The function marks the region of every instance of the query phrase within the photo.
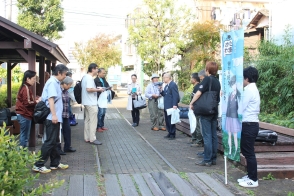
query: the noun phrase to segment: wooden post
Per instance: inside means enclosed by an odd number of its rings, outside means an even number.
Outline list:
[[[51,61],[49,60],[47,60],[45,61],[46,65],[46,72],[48,72],[51,76]]]
[[[32,50],[28,50],[28,66],[29,70],[34,71],[36,71],[36,51]],[[33,122],[31,125],[31,129],[29,141],[29,147],[35,147],[36,145],[36,134],[35,125]],[[32,88],[33,96],[36,97],[36,84],[32,86]]]
[[[45,84],[45,57],[41,56],[38,58],[40,59],[39,64],[39,84],[36,86],[38,87],[37,90],[38,94],[37,95],[41,96],[42,94],[43,89]],[[39,130],[38,134],[44,134],[44,132],[43,128],[44,128],[43,124],[39,124],[39,129],[37,130]]]
[[[10,62],[8,62],[7,65],[7,82],[6,80],[7,86],[7,107],[10,108],[11,108],[12,104],[12,76],[11,72],[12,70],[12,66]]]
[[[56,62],[52,62],[51,70],[53,71],[56,66]]]

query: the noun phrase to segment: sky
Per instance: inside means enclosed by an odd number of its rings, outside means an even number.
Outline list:
[[[66,28],[64,35],[70,39],[73,37],[74,39],[87,40],[91,37],[93,37],[99,32],[103,32],[113,34],[120,34],[124,29],[124,22],[127,14],[132,11],[139,2],[140,4],[140,0],[63,0],[62,5],[64,12],[64,20]]]

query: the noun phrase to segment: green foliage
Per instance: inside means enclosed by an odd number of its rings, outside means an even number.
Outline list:
[[[7,85],[5,84],[6,85],[2,85],[0,89],[0,108],[7,108],[7,102],[6,104],[7,96]],[[17,94],[20,86],[22,84],[20,83],[12,83],[12,105],[15,105],[16,101]]]
[[[134,44],[137,48],[137,52],[146,63],[143,68],[144,73],[150,76],[152,73],[157,72],[163,69],[166,61],[172,59],[177,55],[182,53],[181,48],[185,47],[186,41],[184,36],[184,32],[189,26],[189,22],[191,15],[189,10],[184,7],[176,8],[176,0],[143,0],[143,4],[142,8],[137,10],[135,14],[129,17],[128,22],[133,24],[129,26],[128,30],[130,35],[129,40],[130,44]]]
[[[191,100],[191,94],[193,91],[193,86],[192,83],[189,87],[189,89],[188,87],[184,93],[184,95],[181,101],[181,103],[188,105],[189,105],[189,104]]]
[[[270,114],[264,113],[260,113],[259,117],[260,121],[269,123],[273,124],[290,128],[294,129],[294,111],[293,111],[288,114],[284,116],[280,115],[275,114],[277,113]]]
[[[255,64],[256,58],[257,55],[256,55],[254,51],[249,49],[248,47],[244,47],[244,54],[243,59],[244,57],[243,66],[246,67],[251,66]]]
[[[23,27],[41,36],[45,37],[50,40],[56,40],[62,37],[58,33],[65,30],[63,19],[63,10],[61,7],[61,0],[18,0],[17,6],[19,10],[18,19],[18,24]]]
[[[179,172],[179,174],[181,178],[186,180],[189,181],[189,179],[187,173],[183,172]]]
[[[100,67],[107,68],[111,66],[116,65],[121,63],[121,52],[117,45],[116,46],[115,42],[118,41],[120,37],[115,37],[105,34],[101,33],[92,39],[91,39],[86,43],[75,43],[75,51],[73,54],[83,68],[88,68],[89,64],[94,62],[95,63]]]
[[[15,66],[12,70],[12,82],[14,82],[18,83],[22,81],[23,76],[23,72],[21,70],[20,66],[19,65]],[[0,67],[0,78],[7,78],[7,69]]]
[[[275,180],[274,176],[273,176],[270,172],[267,176],[262,178],[264,180]]]
[[[197,72],[203,69],[207,61],[214,61],[218,62],[220,61],[219,57],[220,39],[220,34],[221,26],[220,26],[216,24],[212,21],[207,21],[203,23],[194,23],[190,31],[188,31],[188,36],[191,41],[190,43],[186,45],[186,49],[187,53],[186,52],[185,57],[189,59],[193,63],[195,68]]]
[[[290,192],[292,191],[288,192],[287,196],[294,196],[294,192]]]
[[[259,79],[257,84],[259,89],[261,100],[261,111],[269,114],[276,113],[283,116],[288,114],[294,110],[294,59],[293,55],[294,51],[294,45],[289,41],[291,37],[290,33],[288,28],[284,37],[284,45],[278,45],[271,41],[264,41],[259,44],[258,50],[260,54],[256,61],[257,68],[259,72]]]
[[[255,196],[255,194],[253,190],[247,190],[247,195],[254,196]]]
[[[44,193],[48,193],[54,188],[56,188],[62,185],[63,181],[57,182],[51,182],[35,187],[34,184],[40,175],[35,175],[31,174],[31,168],[36,161],[37,161],[40,154],[32,153],[20,146],[15,136],[7,134],[3,126],[0,131],[0,189],[1,195],[13,196],[28,195],[43,195]]]

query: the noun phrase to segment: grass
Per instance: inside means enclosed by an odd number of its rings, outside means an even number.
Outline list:
[[[255,192],[252,190],[247,190],[247,195],[254,196],[255,196]]]
[[[136,182],[133,176],[131,176],[133,182],[135,186],[136,190],[139,195],[140,196],[142,196],[142,194],[137,183]]]
[[[179,175],[181,178],[186,180],[189,181],[189,179],[187,175],[187,173],[183,172],[179,172]]]
[[[269,174],[261,179],[266,180],[275,180],[277,178],[273,178],[275,177],[270,173]]]

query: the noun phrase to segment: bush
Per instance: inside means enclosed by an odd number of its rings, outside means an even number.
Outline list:
[[[0,131],[0,195],[12,196],[29,195],[43,195],[44,193],[48,193],[54,188],[56,188],[62,185],[63,181],[55,182],[50,182],[43,185],[40,185],[36,188],[35,184],[40,174],[35,175],[31,174],[31,169],[34,163],[38,160],[39,154],[32,153],[20,146],[15,136],[7,134],[6,130],[2,127]]]
[[[3,84],[0,89],[0,108],[7,108],[7,102],[6,104],[7,94],[7,85],[5,84]],[[16,101],[17,94],[20,86],[22,84],[20,83],[12,83],[12,105],[15,105]]]
[[[284,45],[278,45],[271,41],[264,41],[259,44],[258,50],[260,54],[256,61],[257,68],[259,72],[259,79],[257,84],[259,89],[261,100],[261,112],[271,114],[275,113],[279,116],[287,116],[290,112],[294,111],[294,56],[293,58],[294,50],[294,45],[290,41],[290,36],[287,29],[284,38]]]

